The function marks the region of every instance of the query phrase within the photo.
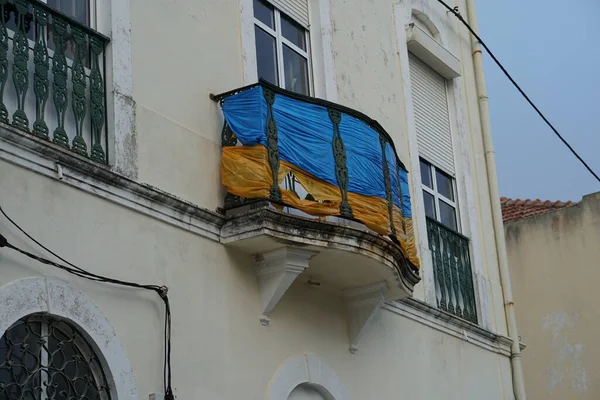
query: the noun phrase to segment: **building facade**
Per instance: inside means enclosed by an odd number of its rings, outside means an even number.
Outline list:
[[[507,247],[514,284],[514,295],[517,306],[517,317],[522,337],[528,347],[523,356],[523,362],[527,393],[530,399],[592,399],[600,396],[599,372],[597,367],[599,330],[597,322],[598,312],[595,306],[598,297],[594,288],[598,251],[597,244],[600,239],[600,195],[596,193],[585,196],[579,203],[528,201],[503,199],[502,205],[505,222]]]
[[[0,231],[9,244],[0,250],[0,398],[67,398],[86,395],[97,399],[162,399],[166,370],[170,370],[174,395],[180,399],[514,399],[509,335],[492,212],[483,135],[471,38],[455,17],[435,0],[357,1],[335,0],[123,0],[55,1],[13,0],[0,2],[0,80],[0,206],[16,224],[1,216]],[[78,267],[104,277],[154,286],[151,290],[89,280],[33,259],[31,255]],[[167,286],[172,322],[170,342],[165,339],[165,315],[161,287]],[[64,259],[60,260],[34,243],[17,226]],[[466,19],[469,0],[455,4]]]

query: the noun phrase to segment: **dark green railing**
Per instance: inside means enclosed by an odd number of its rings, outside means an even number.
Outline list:
[[[451,313],[471,322],[477,323],[477,314],[469,248],[469,239],[462,235],[446,227],[433,219],[427,218],[427,228],[429,247],[432,253],[437,302],[438,308]]]
[[[0,0],[0,46],[0,122],[8,124],[65,148],[100,163],[108,163],[107,147],[106,96],[105,80],[106,74],[105,48],[109,42],[108,38],[36,0]]]

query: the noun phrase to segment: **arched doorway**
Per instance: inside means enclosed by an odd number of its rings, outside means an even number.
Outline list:
[[[293,389],[289,396],[287,400],[327,400],[325,396],[321,394],[318,390],[310,385],[306,384],[302,384]]]
[[[342,382],[333,370],[328,366],[317,356],[313,354],[305,353],[286,360],[279,368],[273,378],[267,393],[267,400],[348,400],[347,392]]]

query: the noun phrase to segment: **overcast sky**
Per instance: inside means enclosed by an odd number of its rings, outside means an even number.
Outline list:
[[[525,91],[555,126],[596,172],[600,175],[600,44],[600,0],[477,0],[479,23],[482,38]],[[539,198],[545,200],[579,200],[583,195],[600,191],[600,185],[566,148],[520,95],[490,58],[486,56],[485,69],[491,108],[493,132],[501,195],[515,198]]]

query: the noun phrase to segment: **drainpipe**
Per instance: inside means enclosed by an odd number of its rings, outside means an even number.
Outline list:
[[[484,147],[486,166],[492,212],[492,216],[495,240],[506,316],[508,328],[508,334],[512,341],[511,350],[511,362],[514,394],[517,400],[526,400],[521,352],[514,305],[503,224],[499,193],[494,150],[491,132],[491,124],[487,91],[483,69],[483,58],[480,44],[474,36],[471,35],[472,53],[479,106],[481,127]],[[479,33],[475,4],[475,0],[466,0],[467,13],[469,24],[475,32]]]

